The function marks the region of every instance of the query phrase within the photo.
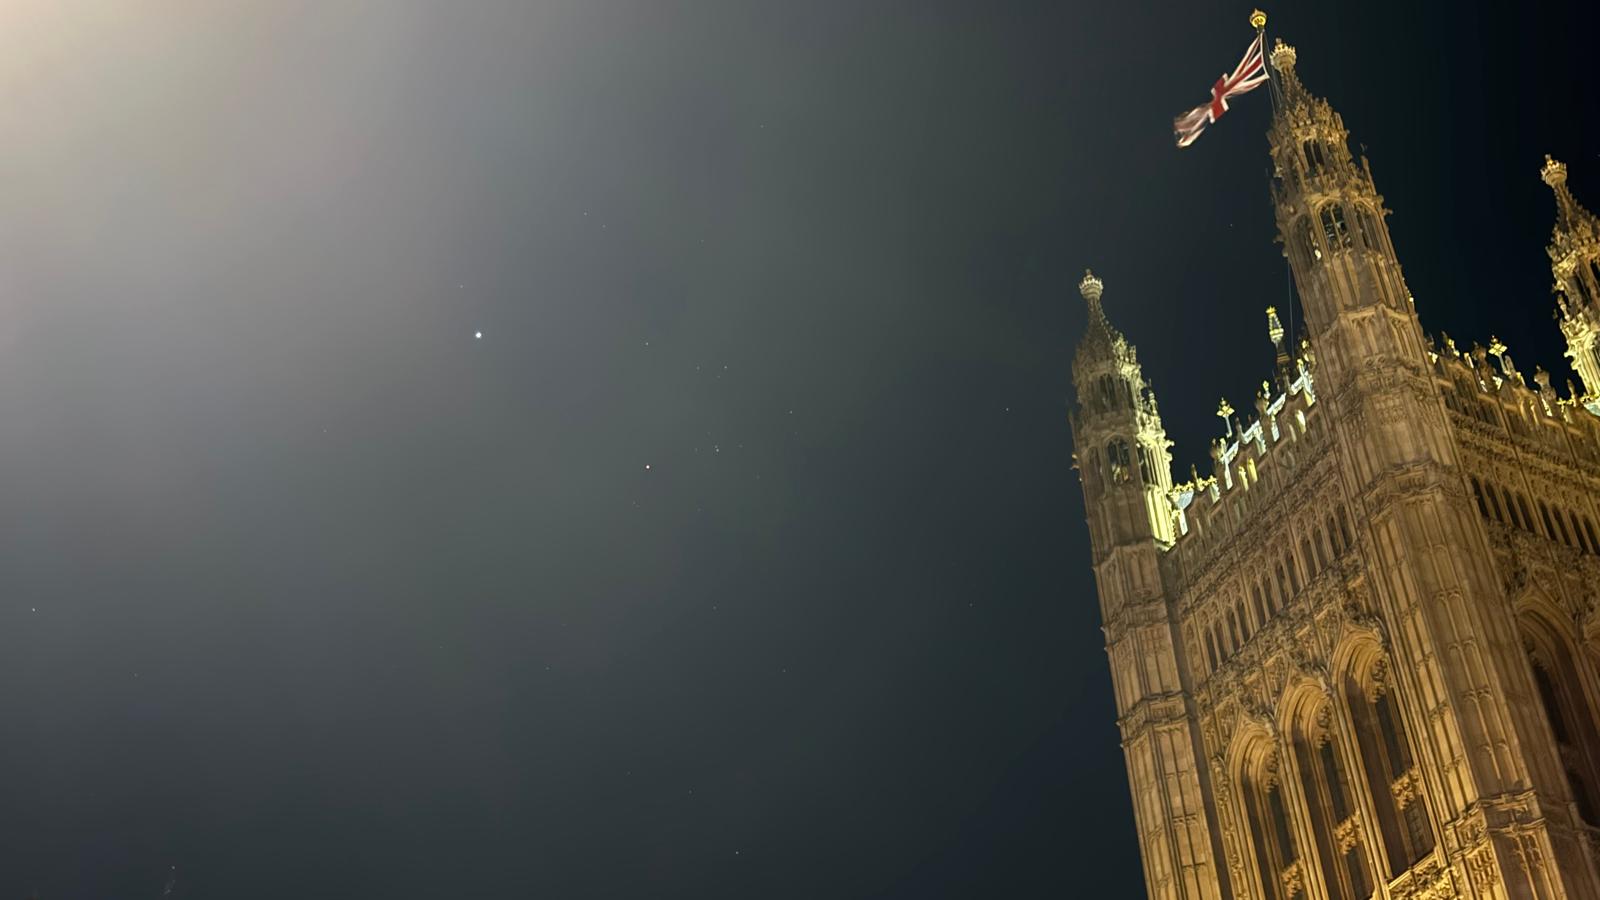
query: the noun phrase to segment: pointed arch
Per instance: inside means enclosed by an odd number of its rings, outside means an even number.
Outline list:
[[[1290,751],[1288,755],[1312,840],[1307,863],[1319,869],[1328,900],[1366,900],[1374,888],[1374,875],[1362,836],[1356,801],[1343,758],[1332,697],[1324,688],[1304,683],[1285,696],[1283,726]]]
[[[1107,461],[1112,483],[1117,484],[1129,482],[1131,476],[1130,462],[1131,458],[1128,442],[1123,438],[1117,437],[1108,442],[1106,449]]]
[[[1566,620],[1553,600],[1534,590],[1519,601],[1517,619],[1536,693],[1555,741],[1559,759],[1580,818],[1591,826],[1600,827],[1600,733],[1596,727],[1597,710],[1584,683],[1591,673],[1592,657],[1576,652],[1577,636],[1572,629],[1558,625]]]
[[[1285,885],[1298,880],[1299,855],[1283,787],[1280,758],[1270,732],[1260,722],[1246,722],[1234,736],[1229,753],[1231,775],[1237,787],[1235,802],[1240,813],[1258,881],[1255,895],[1270,900],[1291,900],[1292,894]]]
[[[1373,855],[1388,862],[1380,867],[1387,878],[1397,877],[1433,850],[1435,839],[1422,788],[1420,768],[1414,764],[1409,734],[1389,676],[1386,656],[1371,638],[1354,638],[1344,652],[1335,656],[1343,663],[1338,680],[1338,688],[1350,731],[1349,747],[1373,814],[1383,853]]]

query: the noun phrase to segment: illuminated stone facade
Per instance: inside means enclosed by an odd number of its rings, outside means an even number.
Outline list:
[[[1600,612],[1600,357],[1600,223],[1570,196],[1563,165],[1548,160],[1541,174],[1557,195],[1557,218],[1550,252],[1569,354],[1583,384],[1560,395],[1540,368],[1525,378],[1498,341],[1467,351],[1423,333],[1387,231],[1384,206],[1365,160],[1353,159],[1340,116],[1300,85],[1293,49],[1279,43],[1271,55],[1279,94],[1270,140],[1279,233],[1299,291],[1308,340],[1290,349],[1271,310],[1267,332],[1279,349],[1276,370],[1247,411],[1219,408],[1226,435],[1213,444],[1211,474],[1173,484],[1168,440],[1133,347],[1106,319],[1099,279],[1083,279],[1090,324],[1074,359],[1074,438],[1148,896],[1160,900],[1354,900],[1358,898],[1600,898]]]

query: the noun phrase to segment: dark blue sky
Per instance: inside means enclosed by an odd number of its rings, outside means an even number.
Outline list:
[[[1179,472],[1204,459],[1219,396],[1245,401],[1272,365],[1261,309],[1287,300],[1267,197],[1266,92],[1246,97],[1190,150],[1173,149],[1169,126],[1245,48],[1249,7],[1226,4],[286,2],[192,4],[164,0],[92,12],[32,1],[0,20],[0,721],[0,897],[156,897],[176,864],[178,897],[916,898],[1143,896],[1066,422],[1070,355],[1084,321],[1075,285],[1087,265],[1106,280],[1106,312],[1136,342],[1174,440]],[[1565,378],[1544,249],[1555,210],[1536,173],[1546,151],[1568,162],[1579,200],[1600,208],[1592,14],[1563,6],[1435,10],[1374,1],[1272,10],[1269,31],[1298,45],[1302,80],[1341,111],[1394,212],[1390,226],[1425,326],[1468,343],[1499,334],[1525,371],[1540,363]]]

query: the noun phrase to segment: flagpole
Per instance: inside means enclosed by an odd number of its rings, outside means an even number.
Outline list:
[[[1271,71],[1271,64],[1265,60],[1269,53],[1265,39],[1266,14],[1261,9],[1254,9],[1247,20],[1256,29],[1261,45],[1269,89],[1269,95],[1275,116],[1281,113],[1282,105],[1281,89]],[[1288,315],[1288,346],[1294,353],[1294,318],[1295,300],[1293,288],[1292,270],[1286,255],[1286,301],[1284,305]],[[1288,385],[1283,388],[1288,391]]]
[[[1253,9],[1248,21],[1256,30],[1261,43],[1263,58],[1263,68],[1266,72],[1269,86],[1269,95],[1275,111],[1279,105],[1278,89],[1276,83],[1276,79],[1272,77],[1271,67],[1266,58],[1269,51],[1265,41],[1265,36],[1264,32],[1267,21],[1267,15],[1259,9]]]

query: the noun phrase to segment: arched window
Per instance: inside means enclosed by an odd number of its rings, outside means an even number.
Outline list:
[[[1319,245],[1316,234],[1316,226],[1312,218],[1308,217],[1305,221],[1305,229],[1302,236],[1302,243],[1308,260],[1314,263],[1322,259],[1323,253]]]
[[[1362,678],[1348,673],[1342,686],[1351,715],[1356,747],[1369,794],[1375,808],[1388,862],[1388,877],[1395,878],[1433,849],[1434,841],[1423,798],[1419,769],[1413,765],[1407,737],[1393,700],[1393,693],[1386,681],[1384,663],[1378,660]]]
[[[1226,642],[1222,629],[1222,623],[1219,621],[1213,623],[1212,630],[1213,637],[1218,648],[1219,656],[1224,659],[1228,658],[1232,654],[1232,649]]]
[[[1244,639],[1239,620],[1235,610],[1230,608],[1228,612],[1228,620],[1232,641],[1233,648],[1242,647]]]
[[[1553,508],[1553,518],[1562,543],[1570,547],[1577,545],[1569,531],[1563,510],[1558,506]]]
[[[1313,547],[1310,538],[1302,538],[1300,546],[1302,562],[1307,568],[1306,579],[1308,583],[1315,578],[1317,571],[1316,565],[1317,561],[1313,551]]]
[[[1557,534],[1554,522],[1551,517],[1549,508],[1544,500],[1537,500],[1537,506],[1543,519],[1546,535],[1553,540],[1557,539]]]
[[[1475,476],[1470,479],[1472,487],[1480,513],[1485,518],[1492,518],[1484,495],[1482,483]]]
[[[1314,531],[1313,542],[1313,546],[1316,557],[1317,567],[1319,571],[1327,566],[1327,557],[1325,556],[1326,546],[1326,538],[1322,529],[1319,525]]]
[[[1570,529],[1586,553],[1594,554],[1598,551],[1589,536],[1582,528],[1582,521],[1578,515],[1567,511]]]
[[[1298,595],[1301,589],[1301,584],[1297,567],[1296,567],[1294,558],[1292,554],[1285,554],[1284,563],[1288,573],[1290,585],[1292,589],[1292,595]]]
[[[1327,520],[1327,535],[1331,545],[1331,552],[1332,558],[1336,559],[1344,553],[1345,547],[1337,529],[1335,518],[1331,513]]]
[[[1264,593],[1260,582],[1258,581],[1252,587],[1252,598],[1254,602],[1258,619],[1260,623],[1264,624],[1268,621],[1269,613],[1264,598]]]
[[[1208,629],[1206,631],[1206,644],[1208,652],[1209,669],[1214,672],[1219,666],[1218,650],[1214,633]]]
[[[1281,561],[1277,566],[1275,571],[1278,594],[1282,599],[1279,605],[1280,609],[1292,599],[1285,573],[1285,569]]]
[[[1114,438],[1107,446],[1107,459],[1111,482],[1117,484],[1128,482],[1131,478],[1130,467],[1130,454],[1127,442],[1121,438]]]
[[[1141,483],[1148,486],[1157,484],[1154,472],[1154,467],[1150,452],[1146,445],[1139,443],[1137,447],[1137,452]]]
[[[1347,548],[1354,549],[1355,546],[1348,527],[1344,508],[1341,506],[1336,509],[1336,514],[1338,529]]]
[[[1261,884],[1261,895],[1269,900],[1291,900],[1285,888],[1285,874],[1299,859],[1285,804],[1275,754],[1266,756],[1247,767],[1240,780],[1240,799],[1244,808]]]
[[[1303,143],[1303,151],[1309,171],[1314,174],[1321,170],[1326,165],[1326,159],[1323,147],[1319,141],[1309,140]]]
[[[1327,247],[1338,249],[1351,247],[1351,238],[1342,207],[1336,203],[1331,203],[1322,210],[1320,218],[1323,234]]]
[[[1519,512],[1519,522],[1523,530],[1531,532],[1535,531],[1534,520],[1525,496],[1519,492],[1516,495],[1516,500]]]
[[[1317,711],[1298,722],[1292,735],[1295,763],[1329,900],[1365,900],[1372,894],[1373,880],[1361,838],[1361,828],[1332,730],[1331,704],[1324,700]]]
[[[1098,380],[1099,400],[1103,410],[1112,410],[1117,407],[1119,394],[1114,376],[1108,374],[1100,376]]]
[[[1379,218],[1372,209],[1364,204],[1358,204],[1356,210],[1363,244],[1369,251],[1382,252],[1384,245]]]
[[[1566,639],[1560,631],[1538,616],[1530,614],[1520,617],[1519,622],[1529,646],[1529,657],[1536,688],[1553,736],[1579,815],[1591,826],[1600,827],[1600,737],[1596,728],[1596,715],[1585,694],[1580,673],[1582,660],[1574,656]]]

